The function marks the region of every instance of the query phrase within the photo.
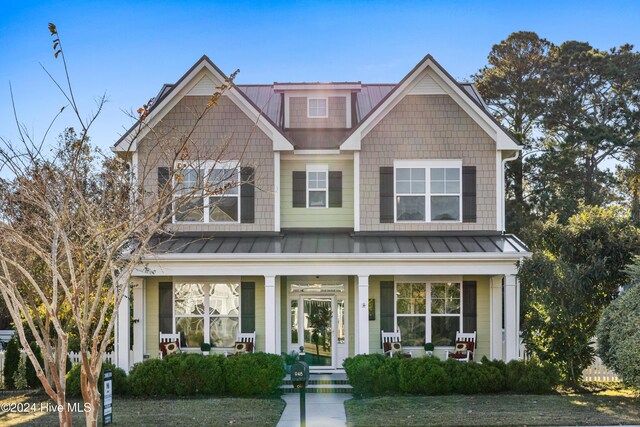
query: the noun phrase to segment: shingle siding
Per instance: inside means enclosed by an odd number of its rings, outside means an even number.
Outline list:
[[[307,118],[307,97],[291,97],[289,100],[289,128],[346,128],[346,106],[345,97],[341,96],[337,97],[328,97],[328,118]]]
[[[366,135],[361,144],[360,161],[361,168],[360,183],[360,193],[361,231],[411,231],[420,230],[443,231],[470,230],[496,230],[496,156],[495,143],[465,111],[448,95],[417,95],[405,97]],[[380,166],[393,166],[393,161],[400,159],[462,159],[463,166],[476,166],[477,174],[477,221],[473,223],[380,223],[379,184]]]
[[[241,160],[241,165],[253,167],[255,171],[255,222],[250,224],[201,224],[197,223],[174,225],[180,231],[274,231],[274,195],[273,191],[274,175],[274,156],[271,139],[265,135],[228,97],[223,96],[202,120],[189,138],[193,142],[188,153],[189,159],[208,160]],[[170,153],[181,145],[179,139],[193,126],[198,111],[202,111],[209,99],[207,96],[185,96],[166,115],[142,141],[139,146],[139,167],[144,169],[139,173],[144,179],[148,194],[157,194],[158,188],[156,168],[160,166],[170,166],[171,162]]]

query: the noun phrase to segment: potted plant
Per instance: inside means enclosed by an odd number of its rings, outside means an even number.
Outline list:
[[[201,350],[203,354],[204,355],[206,356],[210,354],[211,346],[211,345],[212,344],[204,342],[206,343],[201,344]]]
[[[429,342],[428,342],[424,344],[424,349],[426,353],[428,356],[432,356],[433,354],[434,348],[435,348],[433,343]]]
[[[288,354],[286,353],[282,353],[282,356],[285,364],[285,368],[287,373],[290,374],[291,370],[291,366],[297,361],[298,357],[298,355],[296,351],[292,351]]]

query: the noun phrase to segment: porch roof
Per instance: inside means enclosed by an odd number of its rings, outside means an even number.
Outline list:
[[[266,254],[270,255],[287,254],[357,254],[361,255],[374,254],[451,254],[453,258],[457,254],[470,255],[474,254],[517,255],[527,256],[530,250],[516,236],[508,234],[468,232],[448,233],[357,233],[346,231],[300,231],[296,230],[279,233],[212,233],[206,234],[182,233],[155,238],[151,245],[151,252],[157,255],[182,254]]]

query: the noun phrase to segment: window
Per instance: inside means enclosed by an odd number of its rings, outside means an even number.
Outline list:
[[[328,98],[308,98],[308,118],[328,118]]]
[[[235,223],[239,222],[240,202],[240,169],[237,161],[226,161],[224,162],[202,162],[197,169],[190,166],[184,167],[182,163],[176,166],[182,169],[182,173],[175,173],[176,191],[176,197],[190,197],[190,200],[178,207],[173,222]]]
[[[461,217],[461,162],[456,160],[447,160],[443,161],[395,161],[395,222],[421,222],[452,221],[459,222]]]
[[[307,207],[314,208],[326,208],[328,205],[328,165],[311,164],[307,166]]]
[[[431,176],[430,181],[431,193],[431,221],[447,220],[452,221],[458,221],[460,216],[460,190],[461,186],[460,177],[461,172],[460,168],[431,168],[430,172]]]
[[[455,342],[455,335],[461,326],[461,283],[438,282],[434,283],[408,282],[396,283],[396,324],[402,336],[404,346],[421,346],[426,342],[431,342],[436,346],[453,346]]]
[[[185,342],[187,347],[198,348],[206,339],[214,347],[232,347],[235,341],[239,326],[240,283],[174,283],[174,318],[175,332],[180,333]]]

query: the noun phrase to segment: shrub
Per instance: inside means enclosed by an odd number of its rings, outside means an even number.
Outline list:
[[[268,396],[274,394],[282,383],[285,372],[281,356],[272,354],[262,353],[248,353],[229,357],[224,360],[223,367],[225,383],[227,392],[234,396]]]
[[[124,395],[128,393],[128,379],[126,373],[123,369],[115,367],[112,363],[103,363],[98,382],[98,388],[102,394],[103,388],[104,370],[112,370],[112,377],[113,395]],[[81,363],[75,363],[67,373],[66,378],[66,392],[68,396],[81,397],[82,395],[80,380],[81,370]]]
[[[21,357],[19,361],[18,368],[13,375],[13,381],[15,389],[22,390],[27,388],[26,371],[26,359]]]
[[[452,359],[445,361],[444,368],[449,378],[450,388],[453,393],[468,394],[472,394],[496,392],[502,391],[505,383],[503,375],[498,368],[493,366],[474,363],[462,363]]]
[[[379,354],[372,354],[370,355],[358,355],[346,359],[343,364],[351,386],[353,387],[353,394],[359,396],[375,393],[375,394],[394,393],[399,391],[399,368],[401,359],[399,356],[390,358]]]
[[[166,358],[166,363],[173,379],[173,393],[179,396],[193,395],[202,394],[206,395],[223,394],[225,389],[222,366],[224,358],[222,355],[206,356],[196,353],[182,353],[180,354],[171,355]]]
[[[14,334],[7,344],[5,352],[4,369],[3,368],[4,384],[5,388],[10,390],[16,388],[14,381],[14,374],[17,372],[21,357],[19,344],[16,335]]]
[[[432,395],[445,394],[449,391],[449,379],[441,361],[434,357],[423,357],[419,358],[409,358],[401,360],[399,368],[399,386],[400,390],[407,393],[416,394]]]
[[[42,386],[42,384],[37,376],[36,370],[33,364],[30,359],[27,359],[26,368],[26,378],[27,384],[29,388],[38,388]],[[45,367],[43,366],[43,360],[40,348],[35,341],[34,341],[29,344],[41,368]]]
[[[606,308],[599,322],[596,333],[598,344],[598,354],[605,365],[620,375],[625,383],[640,389],[640,353],[639,349],[640,335],[640,293],[640,285],[636,285],[624,292]]]
[[[526,361],[514,361],[509,362],[506,366],[506,383],[509,390],[519,392],[541,394],[551,392],[560,383],[560,375],[557,367],[549,363],[540,363],[534,360]]]
[[[128,378],[129,392],[135,396],[164,396],[172,393],[174,388],[173,385],[174,380],[168,367],[166,361],[158,359],[149,359],[137,364],[132,369]]]

